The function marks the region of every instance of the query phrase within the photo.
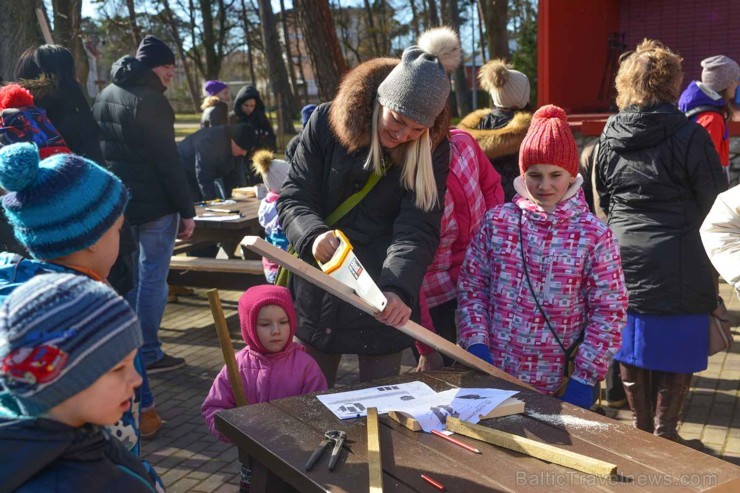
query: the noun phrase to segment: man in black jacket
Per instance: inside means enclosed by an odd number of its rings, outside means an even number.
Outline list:
[[[142,40],[135,57],[125,56],[114,63],[111,71],[112,83],[99,94],[93,107],[93,114],[101,129],[101,145],[107,165],[124,182],[132,197],[124,214],[131,224],[139,244],[138,259],[136,263],[136,285],[127,297],[140,318],[144,343],[141,350],[148,373],[168,371],[185,365],[184,359],[166,355],[162,350],[157,334],[166,303],[168,267],[179,225],[179,237],[185,239],[192,235],[195,225],[193,218],[195,213],[188,189],[186,176],[178,155],[174,133],[174,112],[164,94],[174,75],[175,57],[170,48],[154,36],[149,35]]]
[[[240,158],[253,150],[256,142],[256,135],[252,126],[248,124],[238,124],[230,126],[224,125],[204,128],[187,137],[177,145],[181,160],[188,178],[192,201],[197,202],[219,198],[225,199],[231,197],[231,189],[246,185],[243,163]],[[222,183],[216,183],[220,179]]]

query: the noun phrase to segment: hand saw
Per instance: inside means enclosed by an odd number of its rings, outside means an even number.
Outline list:
[[[275,262],[284,267],[294,274],[323,289],[347,303],[373,316],[379,312],[378,308],[370,304],[363,298],[355,294],[353,289],[313,266],[258,237],[252,236],[246,236],[242,239],[241,244],[252,251]],[[460,347],[446,340],[435,333],[410,320],[403,326],[396,326],[395,328],[422,343],[427,345],[459,362],[493,376],[516,384],[532,390],[533,388],[469,353]]]
[[[334,234],[339,241],[339,246],[330,260],[323,264],[317,261],[323,272],[350,288],[359,296],[379,311],[383,311],[388,301],[353,252],[353,248],[347,237],[339,230],[333,230]]]

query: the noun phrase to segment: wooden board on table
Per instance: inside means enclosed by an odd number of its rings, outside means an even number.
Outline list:
[[[479,419],[487,419],[508,416],[523,413],[525,408],[524,402],[515,398],[508,398],[486,415]],[[394,411],[389,411],[386,415],[411,431],[421,431],[422,428],[418,421],[410,415],[402,412]]]

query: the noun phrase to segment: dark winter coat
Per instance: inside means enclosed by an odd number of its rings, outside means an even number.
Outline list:
[[[531,120],[531,114],[524,111],[514,112],[495,109],[483,109],[474,111],[461,120],[457,127],[471,134],[483,150],[493,166],[500,176],[506,202],[510,202],[516,193],[513,183],[515,178],[520,175],[519,166],[519,148],[528,130]]]
[[[667,103],[647,109],[631,107],[609,118],[600,140],[596,166],[596,186],[601,206],[608,216],[608,223],[619,240],[626,283],[629,291],[629,310],[647,314],[687,314],[708,313],[717,306],[712,267],[701,243],[699,228],[718,194],[728,188],[717,153],[706,131],[698,125],[690,121],[673,105]]]
[[[155,482],[143,464],[130,453],[119,440],[110,437],[99,427],[90,424],[77,429],[55,421],[40,418],[15,420],[0,417],[0,492],[34,493],[38,492],[51,493],[83,492],[90,493],[155,493]]]
[[[380,59],[364,63],[346,76],[333,103],[320,105],[309,120],[292,160],[288,178],[284,184],[278,201],[279,221],[301,258],[313,265],[312,246],[316,237],[330,229],[323,220],[346,199],[365,185],[371,172],[364,168],[370,141],[371,115],[378,86],[399,61],[390,59]],[[358,258],[381,290],[395,292],[411,308],[418,321],[418,297],[423,278],[438,246],[442,204],[427,213],[416,207],[414,193],[406,190],[400,185],[401,165],[406,146],[399,146],[387,154],[394,164],[362,201],[333,226],[348,237]],[[329,353],[385,354],[399,351],[411,345],[413,339],[329,295],[319,288],[293,275],[291,285],[299,320],[296,335],[312,346]],[[449,115],[444,110],[430,130],[433,149],[433,167],[441,204],[444,200],[449,162],[449,144],[447,138]]]
[[[230,116],[230,124],[249,123],[254,127],[257,134],[257,139],[258,143],[255,149],[263,149],[276,150],[276,137],[272,125],[266,115],[265,106],[257,89],[254,86],[248,85],[242,88],[237,94],[235,99],[233,112]],[[249,115],[245,114],[240,106],[249,99],[253,99],[257,102],[254,111]]]
[[[164,94],[166,89],[156,74],[132,56],[125,56],[114,63],[111,71],[112,83],[99,94],[93,106],[93,114],[101,129],[101,138],[103,153],[108,166],[125,184],[132,195],[125,214],[132,225],[138,225],[152,221],[169,214],[179,213],[182,218],[193,218],[195,213],[188,189],[185,172],[180,162],[174,136],[174,113]]]
[[[81,91],[67,93],[59,88],[56,79],[42,76],[40,78],[31,80],[20,80],[20,84],[32,93],[36,105],[46,110],[47,117],[65,140],[69,149],[74,153],[85,157],[101,165],[105,165],[100,145],[100,138],[98,125],[91,112],[88,102]]]
[[[222,125],[228,125],[228,105],[214,96],[210,96],[207,101],[208,105],[203,111],[200,122],[201,128],[205,128]]]
[[[187,137],[177,145],[181,160],[187,174],[192,202],[199,202],[205,200],[212,200],[219,197],[215,179],[222,178],[227,197],[219,198],[228,198],[232,189],[243,185],[244,180],[242,160],[232,155],[231,140],[228,126],[223,125],[209,128],[204,128]]]

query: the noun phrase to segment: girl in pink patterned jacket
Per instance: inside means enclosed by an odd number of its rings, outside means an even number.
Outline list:
[[[296,316],[289,290],[283,287],[268,285],[260,285],[248,289],[240,298],[238,308],[242,335],[247,346],[236,354],[236,361],[248,403],[255,404],[328,389],[326,381],[316,362],[304,350],[302,346],[292,342],[296,326]],[[211,389],[202,406],[202,414],[212,434],[222,441],[229,441],[215,429],[215,414],[220,410],[236,408],[236,401],[232,391],[226,365],[213,382]]]
[[[512,202],[495,208],[488,212],[477,235],[470,244],[459,278],[458,291],[459,340],[462,347],[543,392],[584,408],[592,407],[597,383],[603,379],[613,356],[621,344],[621,332],[626,320],[627,297],[618,246],[610,229],[590,213],[580,187],[583,180],[577,173],[578,153],[563,110],[554,106],[545,106],[536,112],[520,151],[520,176],[514,181],[517,193]],[[568,359],[575,365],[569,379],[565,379]]]

